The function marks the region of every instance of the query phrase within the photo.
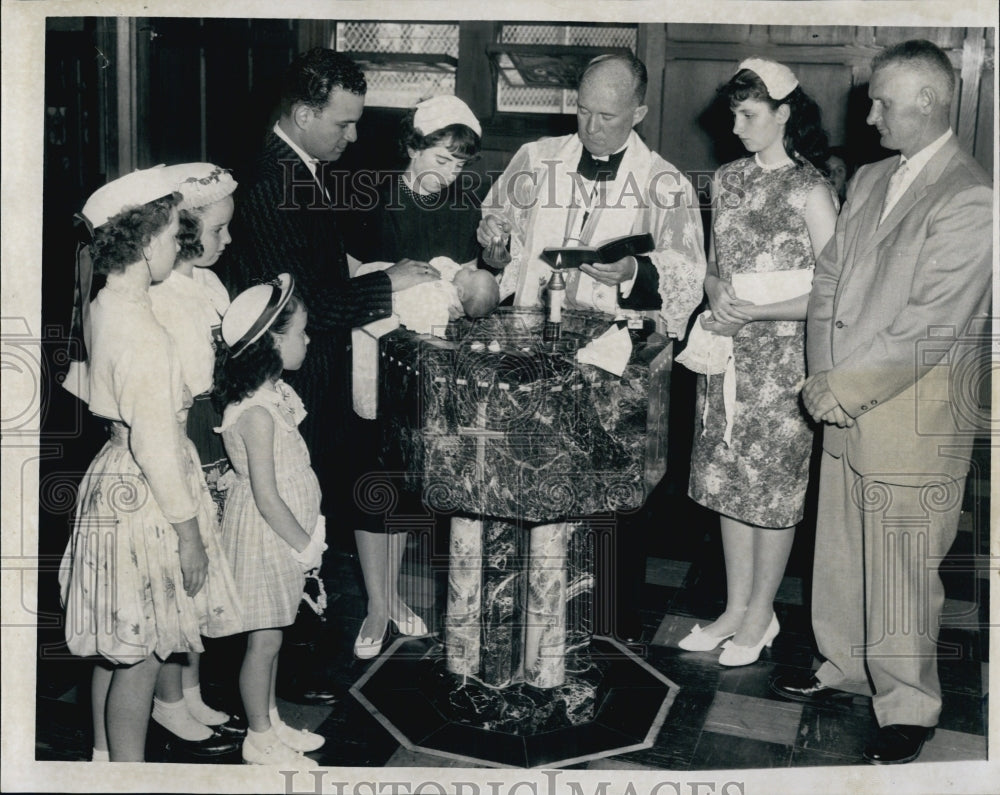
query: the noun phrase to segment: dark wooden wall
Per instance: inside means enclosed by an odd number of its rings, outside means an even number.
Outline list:
[[[993,143],[995,44],[994,29],[975,28],[908,28],[892,27],[663,24],[647,35],[648,46],[638,48],[648,67],[662,76],[662,91],[657,107],[650,110],[659,114],[659,128],[655,135],[662,155],[687,171],[711,170],[740,153],[739,144],[729,131],[731,120],[725,108],[721,114],[711,112],[710,104],[717,87],[730,77],[741,60],[755,55],[774,59],[794,69],[805,91],[819,103],[831,144],[845,145],[858,165],[888,155],[879,147],[877,134],[864,121],[870,106],[867,96],[870,60],[882,48],[906,39],[927,38],[943,48],[954,64],[958,85],[953,106],[953,126],[964,147],[971,152],[989,173],[993,167]]]
[[[153,18],[62,20],[52,19],[49,53],[100,47],[106,61],[81,101],[90,102],[99,128],[82,160],[95,163],[102,178],[161,162],[207,159],[240,170],[256,150],[273,117],[280,71],[296,53],[311,46],[329,45],[336,22],[325,20]],[[832,143],[845,145],[859,163],[886,155],[866,123],[868,63],[882,47],[906,38],[927,37],[946,49],[960,79],[952,116],[960,140],[989,172],[993,165],[995,37],[993,29],[829,26],[781,26],[639,23],[637,53],[649,67],[648,116],[638,130],[650,145],[686,172],[710,172],[742,151],[731,133],[729,111],[712,106],[716,90],[743,58],[753,55],[775,58],[795,69],[805,89],[819,102]],[[496,83],[485,50],[498,37],[499,21],[461,22],[456,90],[484,123],[484,150],[474,169],[484,176],[501,170],[520,145],[544,135],[556,135],[575,130],[574,116],[494,112]],[[395,140],[400,110],[368,108],[359,129],[360,140],[344,156],[344,167],[390,168],[398,164]],[[86,183],[95,168],[78,172]],[[79,185],[84,196],[94,185]]]

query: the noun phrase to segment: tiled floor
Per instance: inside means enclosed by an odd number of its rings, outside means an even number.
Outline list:
[[[724,576],[717,522],[674,490],[661,497],[663,522],[654,521],[646,533],[647,565],[642,608],[645,644],[634,648],[644,661],[678,687],[653,747],[572,765],[576,768],[616,770],[693,770],[858,765],[860,751],[875,726],[868,699],[859,698],[822,708],[783,701],[769,692],[768,679],[777,672],[812,667],[814,651],[807,604],[811,563],[811,531],[802,527],[775,607],[782,629],[772,648],[754,666],[725,669],[716,663],[717,653],[687,653],[675,644],[697,622],[715,617],[724,601]],[[988,541],[967,513],[943,574],[949,599],[940,639],[940,669],[945,706],[938,729],[919,761],[985,760],[987,671]],[[329,741],[314,757],[328,766],[441,767],[470,766],[464,762],[407,749],[348,692],[372,664],[354,659],[350,650],[364,611],[357,561],[346,546],[335,553],[325,578],[329,597],[329,632],[318,654],[342,698],[334,707],[302,707],[282,701],[281,708],[288,722],[321,732]],[[83,760],[89,752],[87,708],[76,698],[89,673],[85,661],[42,659],[39,663],[38,718],[36,740],[37,760]],[[434,630],[440,631],[446,572],[435,540],[430,551],[411,548],[405,561],[405,589]],[[203,661],[205,692],[221,706],[238,709],[235,686],[240,648],[222,640],[211,645]]]

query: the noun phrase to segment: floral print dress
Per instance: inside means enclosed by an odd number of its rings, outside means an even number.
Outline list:
[[[110,421],[111,436],[89,467],[80,486],[73,533],[63,557],[59,575],[67,645],[73,655],[100,655],[115,664],[134,664],[154,654],[163,661],[173,652],[203,651],[202,636],[219,637],[242,632],[240,604],[230,568],[222,550],[214,504],[208,490],[196,450],[184,432],[189,394],[184,386],[174,345],[153,314],[148,293],[128,285],[114,273],[92,304],[92,345],[88,370],[90,411]],[[209,562],[204,587],[192,598],[184,592],[178,536],[172,525],[195,517]]]
[[[752,525],[775,528],[791,527],[802,519],[814,432],[796,389],[805,374],[805,321],[760,321],[747,323],[732,340],[737,385],[731,443],[722,440],[726,423],[722,377],[699,376],[695,411],[696,425],[688,495],[698,503],[721,514]],[[735,273],[780,271],[813,268],[815,259],[804,213],[807,196],[819,184],[826,185],[825,177],[809,163],[787,163],[768,169],[751,156],[723,166],[715,175],[718,186],[713,234],[719,272],[722,279],[731,280]]]

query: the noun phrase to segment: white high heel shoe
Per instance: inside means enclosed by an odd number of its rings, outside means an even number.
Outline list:
[[[754,646],[745,646],[737,645],[732,640],[725,643],[719,658],[719,664],[726,666],[743,666],[751,664],[757,661],[764,646],[770,648],[774,639],[780,631],[780,626],[775,614],[772,612],[772,618],[761,640]]]
[[[370,659],[378,655],[388,634],[388,621],[387,621],[382,634],[379,638],[363,635],[365,623],[363,620],[361,629],[354,643],[354,655],[360,659]]]
[[[734,635],[734,631],[721,637],[706,633],[697,623],[689,634],[680,640],[677,645],[680,648],[687,651],[698,651],[702,652],[714,650],[721,643]]]
[[[408,636],[424,636],[430,633],[423,619],[404,605],[407,615],[401,618],[389,612],[389,620],[393,622],[401,634]]]

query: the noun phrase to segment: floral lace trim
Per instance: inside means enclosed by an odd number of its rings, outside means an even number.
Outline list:
[[[235,424],[241,414],[247,409],[254,406],[260,406],[274,409],[276,413],[286,421],[289,427],[297,427],[307,415],[303,402],[296,392],[282,380],[280,379],[273,383],[274,390],[267,389],[263,385],[251,396],[237,403],[231,404],[225,409],[222,424],[214,429],[216,433],[220,433]]]

